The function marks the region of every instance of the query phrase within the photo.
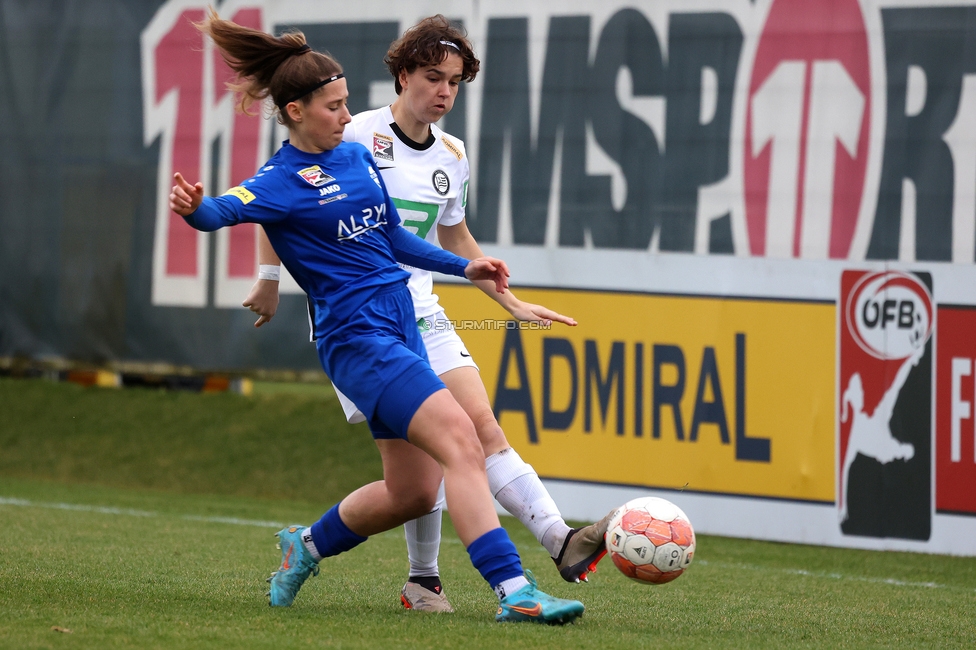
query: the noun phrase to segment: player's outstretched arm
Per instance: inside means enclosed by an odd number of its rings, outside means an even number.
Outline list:
[[[502,293],[497,291],[491,282],[483,281],[475,281],[476,285],[505,309],[517,320],[541,322],[547,325],[554,321],[575,327],[577,323],[573,318],[563,315],[544,306],[525,302],[519,299],[510,291]],[[443,248],[462,257],[472,259],[481,258],[484,254],[468,229],[464,220],[451,226],[438,226],[438,240]]]
[[[259,277],[242,304],[259,316],[254,326],[259,327],[268,322],[274,317],[279,303],[279,280]],[[258,227],[258,257],[260,266],[280,267],[280,259],[275,252],[263,228]]]

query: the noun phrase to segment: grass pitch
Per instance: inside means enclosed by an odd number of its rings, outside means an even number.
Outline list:
[[[268,608],[265,579],[280,561],[272,537],[279,524],[311,522],[348,490],[376,477],[380,465],[365,431],[345,424],[327,392],[246,398],[234,395],[197,395],[138,390],[110,391],[36,381],[0,381],[0,648],[261,648],[265,647],[538,648],[751,648],[974,647],[976,643],[976,559],[824,548],[699,536],[697,559],[686,574],[671,584],[651,588],[628,581],[605,560],[587,585],[569,585],[559,579],[547,554],[515,519],[502,518],[529,567],[550,594],[581,599],[588,608],[580,623],[560,628],[492,623],[496,599],[474,570],[447,519],[440,563],[445,588],[457,611],[451,615],[426,615],[402,610],[397,597],[407,568],[401,529],[377,536],[347,554],[324,561],[321,575],[309,580],[291,609]]]

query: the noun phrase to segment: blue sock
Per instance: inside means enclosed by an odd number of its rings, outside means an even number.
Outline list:
[[[349,550],[368,539],[359,535],[350,530],[341,519],[339,513],[339,504],[336,504],[316,522],[310,528],[314,545],[322,558],[333,556]]]
[[[504,580],[523,576],[524,572],[522,568],[518,551],[503,528],[499,527],[484,534],[469,545],[467,549],[473,565],[493,589]]]

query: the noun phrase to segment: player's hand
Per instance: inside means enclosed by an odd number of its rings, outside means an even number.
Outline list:
[[[572,318],[558,313],[543,306],[522,301],[518,301],[516,305],[509,310],[512,316],[521,321],[527,321],[540,322],[548,325],[554,321],[562,323],[569,326],[577,326],[577,321]]]
[[[495,288],[498,293],[503,294],[508,287],[508,278],[510,274],[507,266],[505,262],[499,259],[485,256],[470,261],[465,270],[465,274],[466,278],[472,281],[481,280],[492,280],[495,284]]]
[[[279,281],[259,279],[255,283],[242,305],[246,307],[259,316],[254,326],[259,327],[268,322],[274,317],[279,303]]]
[[[169,204],[172,211],[181,216],[185,217],[195,212],[202,202],[204,194],[204,188],[202,183],[198,182],[193,185],[189,184],[182,176],[179,172],[174,174],[174,180],[175,184],[172,189],[169,199]]]

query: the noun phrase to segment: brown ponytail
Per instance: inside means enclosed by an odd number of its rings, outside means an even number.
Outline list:
[[[205,21],[195,25],[202,32],[210,36],[231,69],[237,73],[237,79],[227,84],[228,88],[242,96],[238,107],[245,114],[253,103],[259,103],[270,97],[276,107],[291,101],[306,101],[315,91],[302,94],[303,89],[311,88],[323,80],[343,72],[340,64],[329,55],[311,50],[303,33],[299,31],[287,32],[278,37],[224,20],[211,8]],[[286,112],[278,109],[278,121],[287,126],[291,125]]]

